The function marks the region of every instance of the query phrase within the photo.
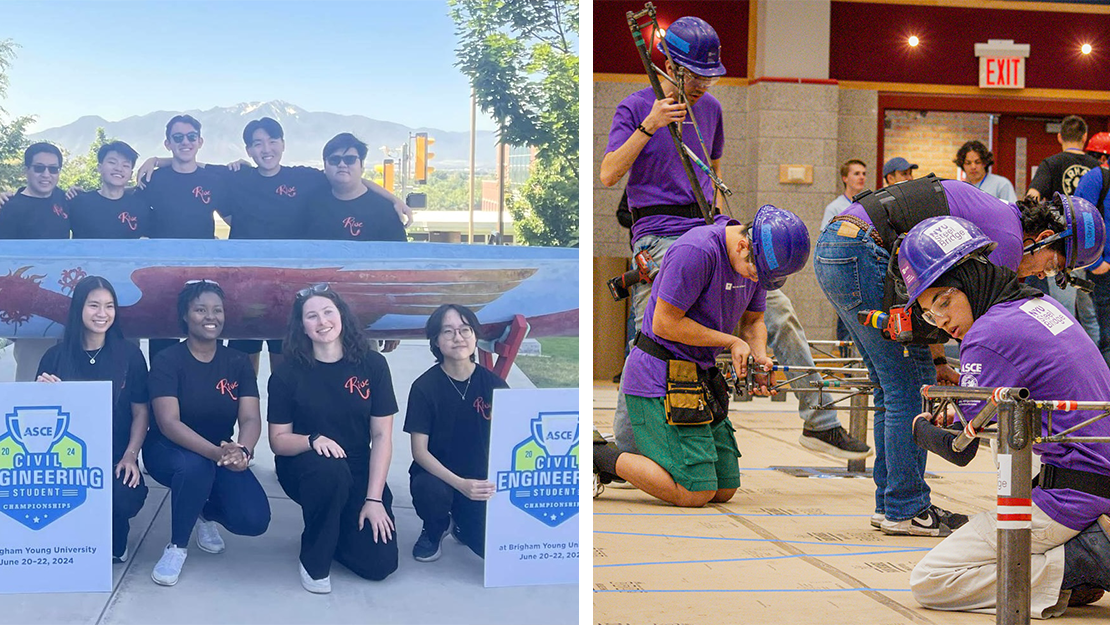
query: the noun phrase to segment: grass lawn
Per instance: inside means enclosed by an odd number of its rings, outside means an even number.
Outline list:
[[[577,388],[579,384],[579,337],[554,337],[537,339],[541,346],[541,356],[519,355],[514,362],[538,388]]]

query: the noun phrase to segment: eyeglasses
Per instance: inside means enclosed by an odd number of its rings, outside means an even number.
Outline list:
[[[466,325],[456,328],[444,327],[440,333],[440,338],[447,340],[453,340],[457,335],[465,339],[471,339],[474,335],[473,327]]]
[[[173,133],[170,138],[176,144],[182,144],[186,139],[190,142],[196,142],[200,136],[198,132],[189,132],[187,133]]]
[[[341,163],[351,167],[361,159],[356,155],[333,155],[326,158],[326,163],[336,168]]]
[[[314,294],[319,294],[330,291],[329,283],[321,283],[299,290],[296,294],[298,298],[306,298]]]
[[[696,74],[688,73],[684,79],[686,83],[696,88],[707,89],[713,86],[719,81],[719,77],[711,77],[701,76]]]
[[[197,280],[189,280],[185,282],[185,286],[189,286],[199,284],[203,284],[205,283],[214,285],[218,287],[219,283],[213,280],[201,279]]]
[[[948,318],[947,310],[953,298],[952,294],[957,290],[955,287],[950,287],[939,294],[929,309],[923,311],[922,317],[929,324],[935,326],[939,325],[937,321],[938,318]]]
[[[35,164],[30,167],[34,173],[40,174],[48,170],[51,174],[58,174],[61,168],[60,166],[54,165]]]

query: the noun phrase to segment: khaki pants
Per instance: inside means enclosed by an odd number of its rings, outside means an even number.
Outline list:
[[[994,511],[976,514],[964,525],[931,550],[911,572],[910,583],[914,597],[923,606],[929,609],[994,613],[996,604],[997,550],[996,516]],[[1031,545],[1031,617],[1041,619],[1061,615],[1067,607],[1067,596],[1061,597],[1060,589],[1064,570],[1064,543],[1080,533],[1052,520],[1034,504],[1032,518]]]

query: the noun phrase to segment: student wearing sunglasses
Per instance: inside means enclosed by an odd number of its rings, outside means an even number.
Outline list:
[[[372,350],[358,320],[344,300],[324,283],[299,291],[294,299],[285,344],[285,361],[273,372],[268,383],[268,431],[279,483],[288,496],[302,507],[304,524],[299,553],[299,570],[302,586],[309,592],[323,594],[331,592],[330,571],[334,559],[364,579],[382,580],[398,568],[398,551],[391,493],[386,481],[393,450],[392,433],[397,404],[386,358]]]
[[[224,325],[224,293],[216,281],[190,280],[177,297],[177,318],[187,339],[152,357],[149,385],[155,419],[143,448],[144,463],[151,477],[171,490],[171,538],[151,575],[158,585],[172,586],[178,581],[194,526],[197,531],[197,545],[201,550],[217,555],[226,549],[217,524],[239,536],[256,536],[266,532],[270,519],[270,506],[261,485],[248,467],[261,432],[260,402],[255,375],[245,354],[224,347],[218,339]],[[237,424],[239,434],[232,440]]]
[[[26,177],[26,186],[10,197],[0,210],[0,239],[70,239],[68,207],[64,193],[56,188],[63,160],[60,149],[49,143],[42,142],[33,144],[26,149],[24,155],[24,173]],[[16,340],[13,348],[16,361],[15,381],[31,381],[35,379],[37,364],[45,352],[58,342],[52,339],[36,339],[28,338]]]
[[[474,312],[462,305],[446,303],[433,312],[426,323],[426,334],[436,363],[413,382],[409,395],[404,430],[410,434],[413,462],[410,468],[410,490],[416,512],[423,522],[423,529],[413,548],[413,556],[417,561],[429,562],[440,558],[442,538],[449,532],[478,555],[484,557],[486,503],[495,493],[495,486],[487,480],[492,398],[494,389],[509,387],[504,381],[474,361],[480,324]]]
[[[899,270],[909,288],[908,297],[924,310],[924,318],[960,340],[961,385],[977,387],[1025,387],[1036,400],[1110,401],[1110,370],[1080,324],[1058,301],[1019,281],[1017,272],[991,264],[986,258],[996,244],[970,221],[949,216],[927,218],[910,230],[900,247]],[[1096,602],[1110,586],[1110,540],[1095,520],[1110,513],[1110,445],[1086,442],[1033,445],[1043,469],[1032,496],[1030,580],[1032,617],[1043,618],[1059,615],[1069,606]],[[916,600],[926,607],[941,610],[980,610],[996,608],[996,513],[978,513],[927,554],[911,573],[910,584]],[[924,412],[913,419],[914,438],[920,445],[962,465],[968,464],[978,448],[977,438],[962,454],[953,454],[950,446],[958,431],[933,427],[941,419]],[[1051,416],[1052,433],[1058,434],[1097,415],[1099,411],[1056,409]],[[1074,436],[1110,437],[1110,418],[1084,425]],[[960,404],[969,420],[981,409],[983,402],[967,401]],[[1048,419],[1036,426],[1040,432],[1048,427]],[[1103,237],[1095,237],[1100,250]]]
[[[310,210],[305,237],[309,239],[375,241],[406,241],[407,237],[402,223],[389,200],[376,193],[370,193],[362,181],[363,166],[367,151],[367,145],[349,133],[340,133],[327,142],[323,149],[324,173],[331,187],[315,197]]]

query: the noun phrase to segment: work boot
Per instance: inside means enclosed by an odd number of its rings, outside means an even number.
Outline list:
[[[1072,589],[1074,594],[1082,594],[1090,591],[1084,586],[1090,586],[1105,590],[1110,590],[1110,539],[1098,523],[1093,523],[1065,544],[1064,571],[1061,589],[1065,590]]]

